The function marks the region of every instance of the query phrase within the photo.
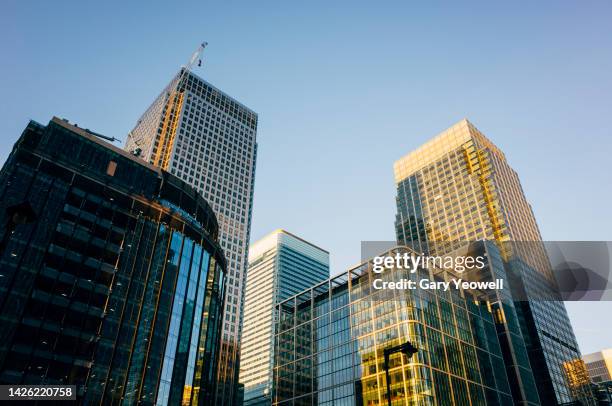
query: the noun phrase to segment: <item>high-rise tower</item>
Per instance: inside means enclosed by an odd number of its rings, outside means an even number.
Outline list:
[[[549,262],[540,244],[505,244],[509,241],[541,241],[541,236],[531,208],[524,194],[517,174],[508,164],[502,151],[492,143],[467,120],[462,120],[395,163],[394,167],[397,195],[396,233],[398,242],[406,243],[423,252],[439,251],[439,245],[433,246],[433,242],[492,240],[500,243],[508,271],[516,275],[521,292],[521,300],[516,306],[531,365],[534,372],[541,403],[547,405],[573,401],[563,365],[581,357],[566,310],[557,293]]]
[[[276,304],[316,284],[329,278],[329,253],[322,249],[284,230],[278,229],[251,245],[249,252],[249,270],[245,295],[244,332],[242,338],[240,382],[245,385],[244,396],[244,405],[271,405],[272,367],[274,356],[274,338],[276,330],[273,315]]]
[[[256,145],[257,114],[245,106],[189,71],[182,69],[145,112],[131,133],[125,148],[139,154],[144,160],[170,172],[182,179],[199,191],[212,207],[219,222],[220,242],[228,262],[228,281],[226,289],[221,355],[219,365],[219,390],[215,405],[231,404],[234,398],[238,371],[239,349],[242,320],[242,312],[251,218],[257,144]]]
[[[55,117],[47,126],[30,121],[0,172],[0,370],[0,384],[74,385],[78,405],[196,405],[212,403],[215,392],[215,372],[218,359],[226,262],[217,241],[218,224],[211,208],[195,190],[177,177],[151,165],[102,140],[94,133]]]

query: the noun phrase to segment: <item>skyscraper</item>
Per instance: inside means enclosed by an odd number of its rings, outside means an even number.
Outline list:
[[[102,140],[92,132],[55,118],[46,126],[31,121],[17,142],[0,174],[0,384],[75,385],[79,403],[93,405],[141,404],[146,405],[184,404],[195,405],[212,402],[215,390],[215,374],[218,357],[226,263],[217,241],[218,225],[212,209],[196,191],[177,177],[157,168]]]
[[[530,362],[535,375],[541,403],[547,405],[574,401],[564,370],[564,363],[580,358],[579,350],[563,303],[559,297],[549,263],[541,244],[515,245],[504,243],[511,241],[541,241],[541,236],[531,208],[524,194],[517,174],[508,164],[502,151],[491,142],[467,120],[462,120],[395,163],[394,168],[397,191],[396,235],[398,241],[414,246],[418,251],[431,252],[439,248],[431,243],[442,241],[453,242],[462,241],[491,240],[498,242],[509,273],[516,275],[514,295],[520,290],[521,301],[515,305],[527,347]]]
[[[125,148],[130,151],[137,151],[144,160],[176,175],[199,191],[212,207],[219,222],[219,240],[228,262],[228,282],[226,286],[226,302],[224,312],[221,358],[219,365],[219,391],[216,404],[233,404],[238,375],[243,299],[251,221],[256,155],[257,114],[237,101],[194,74],[182,69],[146,111],[131,132]]]
[[[277,303],[322,281],[329,277],[329,253],[322,249],[282,229],[278,229],[251,245],[249,252],[249,269],[245,295],[244,329],[242,340],[240,381],[244,386],[244,405],[271,405],[272,367],[274,357],[274,339],[276,328],[273,315]]]

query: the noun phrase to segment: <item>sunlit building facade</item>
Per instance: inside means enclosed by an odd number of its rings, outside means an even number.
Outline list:
[[[525,197],[517,174],[508,164],[502,151],[489,140],[469,121],[462,120],[395,163],[394,167],[397,196],[396,236],[398,242],[413,245],[419,252],[440,253],[440,246],[432,243],[444,241],[449,242],[447,249],[452,249],[455,242],[466,241],[491,240],[499,243],[517,241],[541,241],[541,236],[531,208]],[[560,298],[548,259],[541,244],[520,245],[499,244],[509,272],[515,275],[515,294],[521,298],[516,307],[542,404],[566,403],[574,400],[565,378],[563,364],[581,357],[578,346],[563,303]]]
[[[510,341],[521,356],[516,365],[523,375],[524,405],[539,405],[537,391],[512,302],[503,291],[476,298],[473,291],[454,290],[396,289],[374,289],[374,280],[392,281],[428,279],[434,281],[448,280],[453,276],[451,271],[432,268],[420,268],[415,274],[405,269],[388,269],[382,274],[375,274],[370,260],[288,299],[277,306],[278,321],[274,370],[274,405],[386,405],[390,397],[393,405],[509,405],[520,404],[513,396],[515,389],[508,378],[502,347]],[[469,248],[486,254],[487,261],[482,273],[483,280],[505,277],[500,251],[491,243],[479,243]],[[391,355],[388,370],[390,378],[388,390],[383,351],[408,341],[418,350],[410,359],[401,353]],[[505,333],[512,338],[503,343],[498,335],[496,318],[502,317],[501,306],[508,320]],[[408,247],[398,247],[382,255],[392,256],[397,253],[412,252]]]
[[[241,356],[240,384],[244,384],[244,405],[271,405],[274,352],[275,321],[274,317],[275,305],[279,302],[329,278],[329,253],[309,242],[282,229],[278,229],[252,244],[249,250],[249,269],[245,297],[245,304]]]
[[[215,390],[226,267],[225,259],[218,243],[218,224],[212,209],[196,191],[177,177],[159,169],[100,139],[95,133],[55,118],[46,126],[31,121],[17,142],[0,174],[0,295],[0,384],[76,385],[78,403],[90,405],[114,405],[125,404],[160,405],[173,404],[194,405],[212,403]]]
[[[129,151],[136,151],[144,160],[177,176],[196,189],[209,202],[219,221],[219,240],[227,259],[228,271],[223,327],[221,357],[219,365],[219,394],[216,405],[232,404],[235,400],[239,367],[241,324],[250,231],[257,145],[256,138],[258,117],[256,113],[191,72],[181,70],[146,111],[131,132],[125,147]]]
[[[593,386],[587,371],[585,363],[581,358],[563,362],[563,368],[566,379],[567,385],[570,391],[572,398],[577,400],[571,402],[572,405],[582,406],[585,405],[592,405],[596,404],[592,386]],[[589,399],[589,402],[581,402],[580,399]]]
[[[612,381],[612,349],[606,349],[601,351],[584,355],[583,359],[590,378],[593,382],[598,383],[608,381]]]

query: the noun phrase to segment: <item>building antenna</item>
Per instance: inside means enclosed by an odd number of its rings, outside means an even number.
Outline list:
[[[202,57],[204,49],[208,46],[208,42],[202,42],[192,55],[187,64],[182,67],[175,89],[171,91],[172,93],[177,92],[182,93],[184,90],[186,81],[190,72],[196,64],[200,68],[202,65]],[[142,155],[141,140],[134,137],[133,130],[128,133],[126,147],[131,141],[134,147],[131,151],[132,155],[139,157]],[[144,119],[148,112],[148,110],[146,110],[137,122],[136,126],[138,126]],[[170,97],[170,104],[177,104],[179,99],[175,97]],[[168,112],[171,107],[178,107],[176,106],[168,106]]]

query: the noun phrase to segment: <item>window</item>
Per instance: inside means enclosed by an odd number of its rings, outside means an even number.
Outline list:
[[[116,162],[111,160],[112,161],[109,161],[106,172],[106,174],[110,176],[114,176],[117,167],[117,163]]]

